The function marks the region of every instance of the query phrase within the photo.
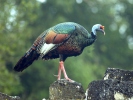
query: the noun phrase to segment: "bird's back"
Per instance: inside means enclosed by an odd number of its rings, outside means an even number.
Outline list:
[[[50,32],[51,30],[55,32],[59,35],[63,35],[63,36],[67,35],[65,39],[61,42],[56,44],[56,47],[49,52],[45,55],[44,54],[43,59],[47,59],[58,58],[60,53],[61,54],[62,54],[68,57],[71,56],[76,56],[82,53],[82,51],[84,48],[85,47],[88,45],[86,41],[88,41],[89,37],[91,37],[91,36],[86,29],[82,26],[76,23],[70,22],[65,22],[67,23],[62,23],[55,26],[49,29]],[[63,37],[61,36],[58,38],[60,39]],[[48,36],[46,35],[44,38],[45,38]],[[48,33],[43,33],[46,34]]]

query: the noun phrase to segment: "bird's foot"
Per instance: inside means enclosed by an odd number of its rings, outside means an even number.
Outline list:
[[[52,74],[56,77],[58,77],[58,75],[56,75]]]
[[[58,75],[53,75],[58,78],[56,79],[59,80],[60,80],[60,76]]]
[[[65,79],[69,81],[70,82],[75,82],[75,81],[67,77]],[[62,79],[58,76],[60,75],[53,75],[58,78],[57,79],[57,80],[61,80]]]
[[[67,77],[68,78],[64,78],[70,82],[75,82],[75,81]]]

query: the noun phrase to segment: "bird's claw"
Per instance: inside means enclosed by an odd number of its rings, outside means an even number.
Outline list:
[[[61,80],[60,79],[59,75],[53,75],[58,78],[57,79],[57,80]]]
[[[70,82],[75,82],[75,81],[67,77],[68,78],[64,78]],[[57,80],[61,80],[59,76],[60,75],[53,75],[58,78],[57,79]]]
[[[58,77],[58,75],[53,75],[56,77]]]
[[[70,82],[75,82],[75,81],[69,78],[64,78]]]

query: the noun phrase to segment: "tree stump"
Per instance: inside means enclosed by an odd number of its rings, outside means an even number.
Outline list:
[[[60,80],[58,80],[54,82],[54,83],[50,85],[49,92],[49,96],[50,100],[71,100],[69,99],[78,100],[84,100],[85,95],[84,92],[83,88],[81,84],[76,82],[69,82],[68,80],[62,79]]]

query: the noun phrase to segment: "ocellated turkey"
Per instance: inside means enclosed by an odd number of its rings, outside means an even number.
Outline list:
[[[38,37],[30,48],[25,54],[17,63],[14,68],[14,70],[19,72],[22,71],[29,66],[36,60],[39,58],[46,60],[50,59],[59,58],[59,68],[57,78],[59,81],[61,77],[61,73],[63,70],[64,78],[70,81],[72,80],[67,76],[64,66],[64,61],[65,61],[67,57],[76,56],[80,55],[85,47],[89,46],[93,43],[94,43],[97,37],[96,32],[99,31],[105,34],[104,30],[104,26],[103,26],[100,24],[95,24],[92,28],[92,30],[90,34],[84,27],[79,24],[72,22],[65,22],[56,25],[50,28],[45,31]]]

